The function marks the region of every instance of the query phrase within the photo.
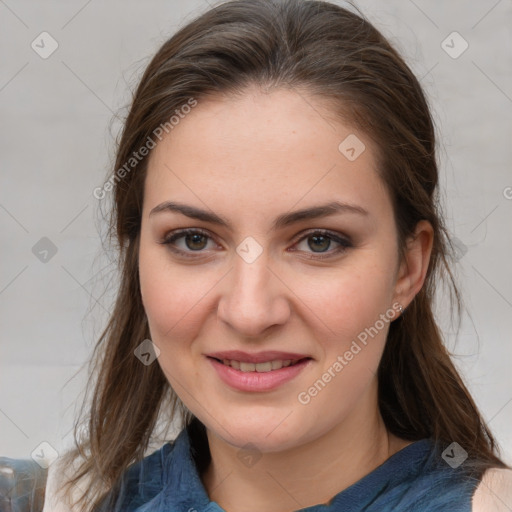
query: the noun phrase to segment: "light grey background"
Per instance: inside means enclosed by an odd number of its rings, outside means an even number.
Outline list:
[[[43,440],[59,451],[68,443],[73,418],[85,382],[86,368],[77,374],[90,353],[111,308],[115,277],[108,259],[101,255],[99,203],[92,191],[102,184],[113,158],[113,138],[120,127],[113,114],[120,114],[151,55],[176,29],[209,7],[205,0],[183,1],[46,1],[0,0],[0,108],[1,174],[0,197],[1,255],[0,278],[0,456],[28,457]],[[440,315],[457,365],[501,445],[506,460],[512,464],[512,273],[511,269],[512,229],[512,76],[512,0],[456,1],[373,0],[356,3],[400,50],[425,87],[433,107],[440,137],[441,175],[448,226],[459,240],[460,254],[457,270],[468,310],[456,341],[439,302]],[[31,47],[32,40],[41,47],[39,35],[45,30],[59,43],[56,51],[44,60]],[[34,245],[47,236],[58,250],[45,264],[33,252]],[[457,59],[445,52],[459,53],[465,40],[470,46]],[[450,34],[456,30],[464,40]]]

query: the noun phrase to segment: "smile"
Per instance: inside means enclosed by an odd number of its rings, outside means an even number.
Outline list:
[[[233,359],[221,359],[209,356],[207,359],[213,367],[215,372],[222,382],[230,387],[239,391],[252,392],[266,392],[276,389],[295,378],[303,371],[313,363],[312,358],[308,357],[297,359],[274,359],[255,363],[255,362],[240,361]]]
[[[218,361],[221,362],[226,366],[229,366],[237,370],[244,372],[257,372],[261,373],[268,372],[280,369],[284,367],[292,366],[298,363],[302,359],[288,360],[275,360],[258,363],[246,362],[235,360],[224,359],[222,360],[214,358]]]

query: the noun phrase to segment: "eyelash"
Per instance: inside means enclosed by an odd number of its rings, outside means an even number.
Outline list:
[[[327,253],[309,253],[315,256],[309,256],[308,259],[321,260],[333,257],[344,252],[348,249],[353,247],[353,245],[349,239],[340,237],[336,233],[321,229],[316,229],[306,233],[294,243],[294,245],[310,237],[320,235],[340,244],[340,247]],[[163,245],[168,245],[171,251],[187,258],[197,258],[198,256],[190,254],[192,252],[200,253],[204,251],[184,251],[173,246],[173,242],[188,235],[194,235],[196,234],[204,236],[215,241],[215,239],[207,232],[197,228],[192,229],[185,229],[174,232],[170,236],[166,236],[162,241],[158,242]],[[319,256],[319,254],[327,254],[323,256]]]

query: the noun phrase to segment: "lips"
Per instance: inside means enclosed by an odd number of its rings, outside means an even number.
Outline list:
[[[222,360],[209,356],[205,359],[207,359],[220,379],[227,385],[236,390],[246,392],[265,392],[274,390],[295,378],[302,372],[306,370],[313,362],[312,358],[308,357],[297,359],[295,363],[291,364],[291,360],[275,360],[257,363],[248,362],[233,360]],[[288,366],[281,366],[285,361],[289,361]],[[272,365],[279,365],[278,369],[272,369]],[[240,369],[234,368],[237,364],[241,365]],[[229,365],[223,362],[228,361]],[[288,353],[285,357],[289,357]]]
[[[278,351],[264,351],[256,353],[251,353],[235,350],[231,350],[229,351],[222,351],[205,354],[208,357],[216,359],[223,362],[226,360],[229,361],[236,361],[246,363],[265,363],[275,361],[296,361],[304,359],[312,358],[306,354],[294,353]]]

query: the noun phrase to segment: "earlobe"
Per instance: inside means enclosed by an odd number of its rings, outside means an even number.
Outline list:
[[[407,240],[404,258],[400,266],[395,287],[395,300],[401,303],[404,309],[408,306],[415,296],[421,289],[424,283],[430,261],[434,238],[433,229],[430,223],[425,220],[421,220],[417,225],[414,234]]]

